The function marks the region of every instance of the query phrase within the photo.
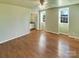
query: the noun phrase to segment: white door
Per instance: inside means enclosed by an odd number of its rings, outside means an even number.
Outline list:
[[[46,12],[45,11],[41,11],[40,14],[40,30],[45,30],[45,26],[46,16]]]
[[[59,25],[58,23],[59,27],[59,33],[66,34],[68,34],[69,30],[69,8],[63,8],[59,9],[59,23],[58,21]]]

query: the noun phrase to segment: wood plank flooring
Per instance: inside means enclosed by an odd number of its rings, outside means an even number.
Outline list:
[[[0,58],[62,58],[60,57],[65,58],[69,58],[67,57],[72,58],[70,57],[74,58],[74,57],[78,58],[79,56],[79,40],[78,42],[79,38],[78,40],[73,40],[73,38],[68,38],[70,37],[62,35],[52,34],[47,32],[34,30],[35,31],[33,31],[28,35],[23,36],[16,39],[14,39],[5,43],[1,44],[0,45]]]

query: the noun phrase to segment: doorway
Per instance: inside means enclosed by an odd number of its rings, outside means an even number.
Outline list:
[[[46,11],[40,11],[40,22],[39,20],[40,24],[40,30],[43,30],[44,32],[45,28],[46,18]]]
[[[59,30],[59,33],[62,34],[68,34],[69,30],[69,8],[67,7],[65,8],[60,8],[59,11],[59,17],[58,20],[59,18],[58,24],[59,29],[58,27]]]

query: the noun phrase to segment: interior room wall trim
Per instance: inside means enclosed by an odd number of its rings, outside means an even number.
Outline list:
[[[29,31],[27,34],[23,34],[12,38],[4,40],[5,41],[0,41],[0,44],[2,44],[15,39],[22,37],[31,33]]]
[[[46,30],[44,31],[47,32],[54,34],[60,34],[58,32],[54,32]]]
[[[45,31],[53,34],[61,35],[60,34],[67,36],[71,38],[74,38],[74,40],[78,40],[79,38],[79,37],[70,35],[70,34],[63,33],[53,32],[49,31]]]
[[[77,39],[78,41],[79,37],[71,35],[69,35],[69,37],[74,38],[76,41]]]

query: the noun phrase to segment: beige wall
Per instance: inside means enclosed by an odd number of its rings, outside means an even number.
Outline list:
[[[5,42],[3,41],[7,41],[14,38],[27,34],[31,31],[29,29],[30,25],[29,27],[30,13],[30,9],[29,9],[22,7],[12,5],[4,4],[0,4],[0,43]]]
[[[50,9],[46,10],[46,31],[52,32],[53,34],[53,32],[58,33],[58,9],[52,8],[54,9]]]
[[[68,6],[69,8],[69,32],[66,33],[67,34],[72,35],[76,37],[79,37],[79,5],[71,5],[73,6]],[[58,8],[52,8],[47,10],[46,11],[46,21],[47,19],[46,24],[46,30],[50,32],[53,32],[58,33],[58,24],[59,26],[58,21]],[[66,32],[66,28],[67,30],[66,25],[61,24],[63,25],[61,26],[60,27],[61,31],[64,33]]]
[[[54,8],[46,10],[46,16],[47,14],[46,18],[47,16],[46,21],[47,19],[46,26],[46,30],[50,32],[60,33],[67,34],[68,34],[69,30],[69,29],[68,25],[70,24],[64,24],[63,22],[63,24],[59,22],[59,9],[61,8]]]
[[[74,6],[70,6],[70,15],[69,19],[70,17],[69,26],[69,31],[70,35],[73,35],[79,37],[79,5],[72,5]]]

